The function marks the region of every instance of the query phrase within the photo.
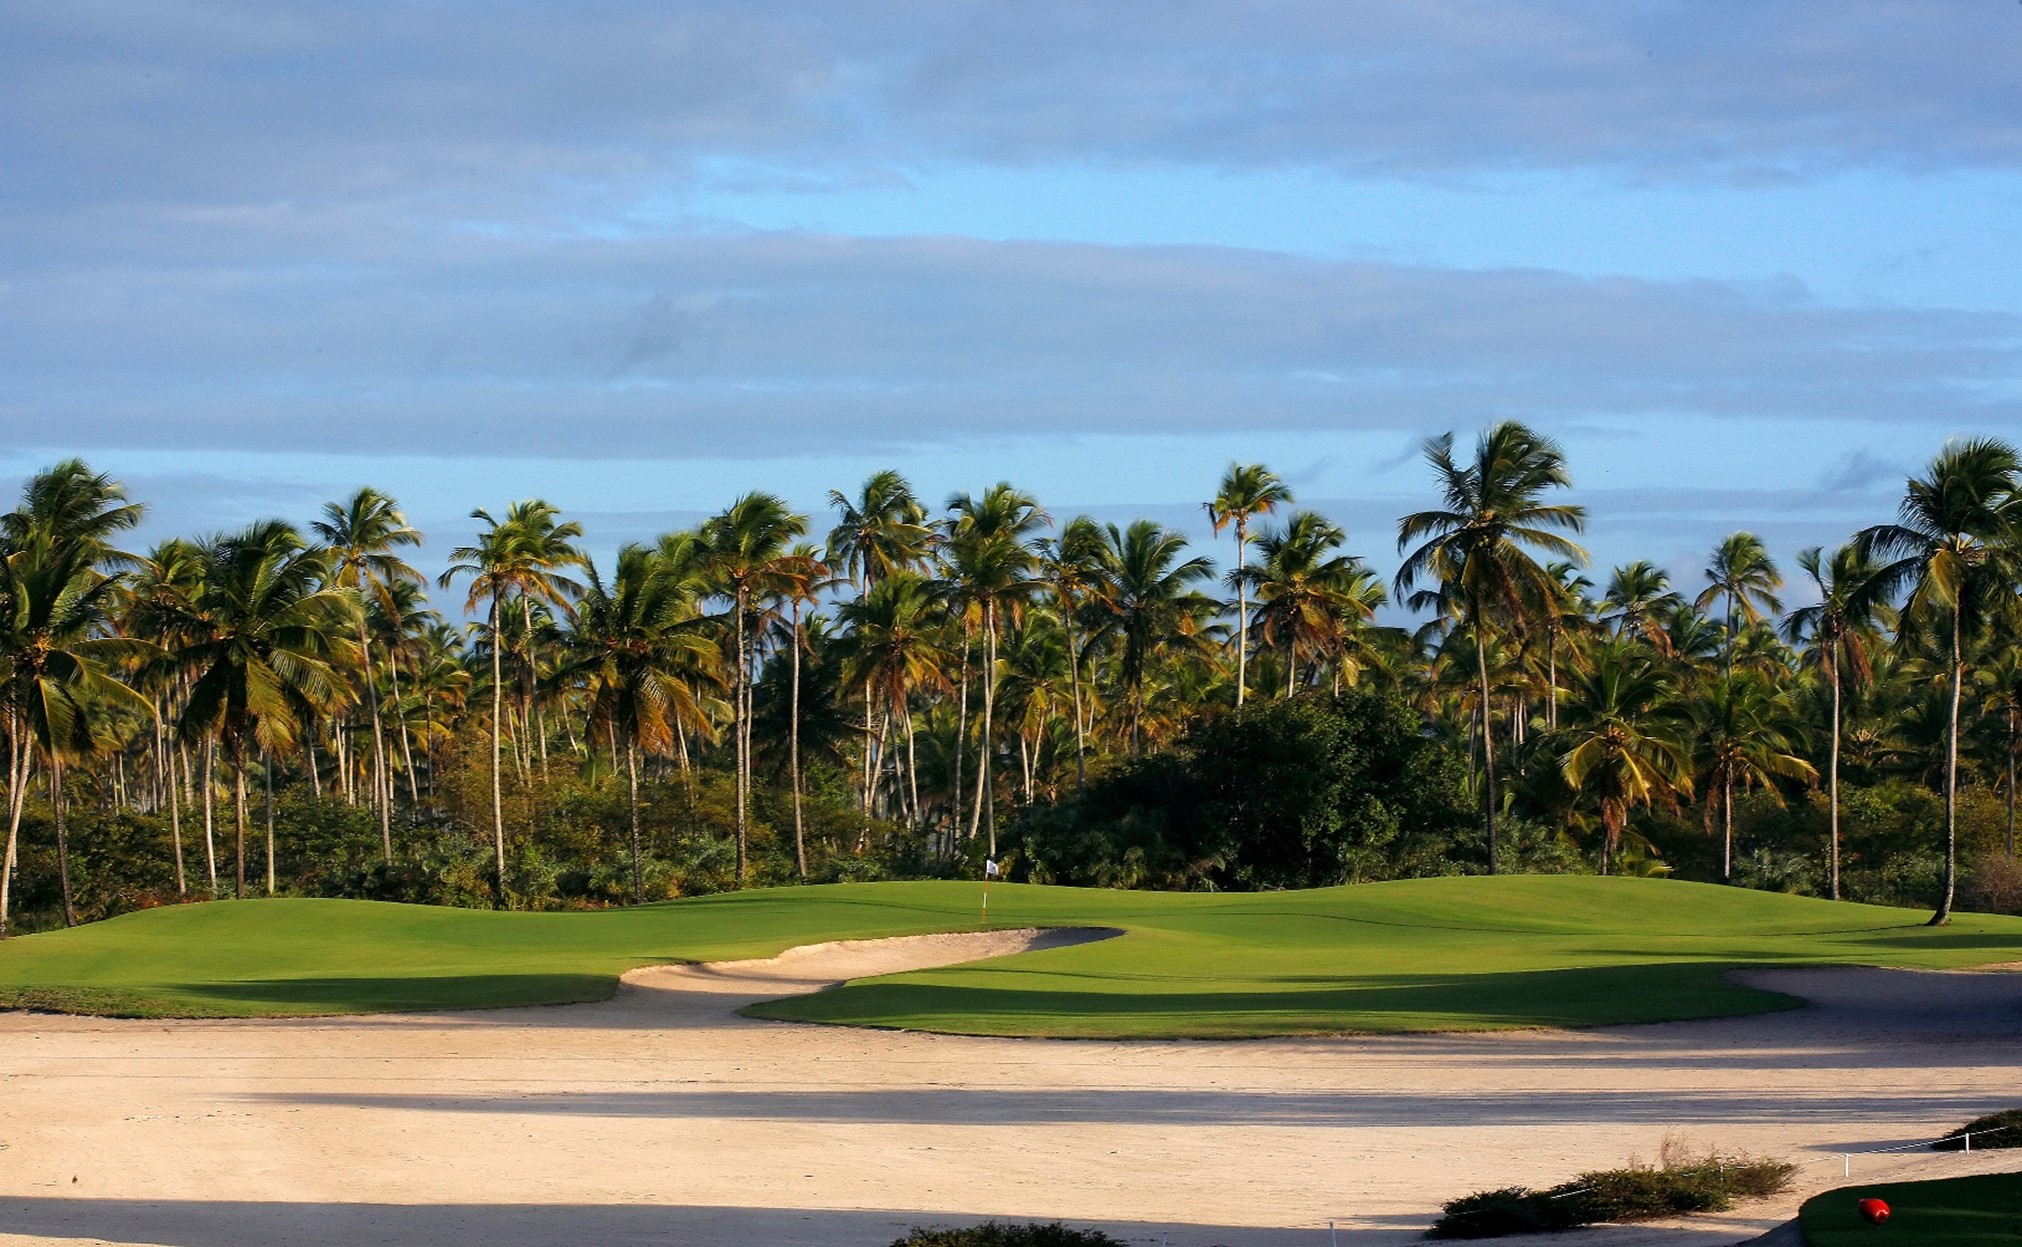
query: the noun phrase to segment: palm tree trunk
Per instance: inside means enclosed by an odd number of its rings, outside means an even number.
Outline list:
[[[273,777],[273,760],[267,752],[262,752],[265,806],[266,892],[269,897],[275,896],[277,888],[277,877],[275,844]]]
[[[397,653],[389,655],[389,673],[393,701],[399,715],[398,722],[403,761],[411,805],[418,806],[420,801],[417,778],[412,754],[406,713],[401,709],[402,701],[398,681]]]
[[[208,885],[212,896],[216,896],[218,886],[214,826],[215,737],[206,737],[204,752],[206,774],[203,786],[205,843]],[[187,770],[188,760],[186,756],[185,763]]]
[[[2010,746],[2007,759],[2006,814],[2006,855],[2012,859],[2015,855],[2016,787],[2016,759],[2018,739],[2018,715],[2011,706],[2009,713]]]
[[[1481,712],[1480,717],[1483,770],[1483,818],[1488,856],[1488,874],[1498,874],[1498,845],[1495,815],[1495,764],[1490,706],[1490,691],[1483,626],[1478,605],[1470,612],[1476,652]]]
[[[972,640],[968,624],[965,616],[962,627],[963,639],[961,665],[958,683],[958,721],[954,747],[952,789],[954,825],[958,832],[962,822],[963,783],[968,707],[969,674]]]
[[[1955,895],[1957,870],[1957,775],[1960,709],[1964,668],[1961,635],[1963,608],[1956,600],[1952,610],[1951,657],[1945,785],[1945,851],[1941,899],[1929,925],[1944,925],[1949,923]]]
[[[166,730],[158,730],[158,751],[164,753],[167,771],[166,796],[171,818],[172,847],[178,897],[187,897],[187,887],[183,840],[180,823],[180,795],[175,773],[176,763],[176,749],[169,745]]]
[[[800,728],[800,708],[801,632],[800,603],[797,598],[792,605],[792,613],[789,745],[789,764],[794,820],[796,867],[799,880],[805,883],[807,876],[807,862],[805,846],[802,779],[799,748]]]
[[[232,753],[235,772],[234,799],[236,839],[235,846],[235,899],[243,899],[245,886],[245,829],[246,819],[245,796],[245,763],[241,752],[236,746]]]
[[[1829,660],[1832,694],[1832,724],[1828,782],[1829,800],[1830,900],[1840,900],[1840,873],[1839,770],[1842,729],[1842,694],[1837,660]]]
[[[628,794],[634,903],[643,904],[643,879],[641,859],[641,840],[638,789],[638,777],[635,744],[628,732],[626,744],[626,760],[628,779]]]
[[[1238,552],[1239,635],[1238,644],[1238,684],[1236,705],[1239,710],[1244,706],[1246,693],[1247,633],[1247,597],[1246,584],[1243,578],[1246,556],[1246,519],[1239,515],[1235,523]]]
[[[1086,774],[1083,697],[1080,675],[1080,648],[1073,624],[1071,608],[1063,604],[1063,616],[1067,621],[1066,626],[1069,649],[1071,679],[1074,703],[1077,779],[1077,793],[1086,791]]]
[[[746,633],[746,603],[744,587],[740,585],[734,600],[736,616],[736,649],[737,667],[733,689],[736,781],[736,875],[738,884],[741,888],[747,879],[748,825],[748,742],[745,733],[746,707],[744,690],[748,679],[748,657]]]
[[[362,669],[362,690],[369,707],[374,744],[374,798],[377,805],[382,836],[383,861],[389,866],[392,861],[390,822],[390,786],[387,781],[387,761],[379,701],[373,675],[371,649],[364,614],[361,608],[358,618],[358,636],[361,647]]]
[[[69,868],[66,809],[63,797],[63,766],[60,756],[52,751],[49,759],[48,784],[57,843],[59,872],[63,909],[66,927],[75,927],[76,921],[73,894]]]
[[[1555,731],[1558,726],[1558,710],[1559,692],[1556,677],[1556,650],[1558,634],[1558,628],[1554,626],[1548,629],[1548,675],[1549,701],[1547,707],[1547,720],[1548,728]],[[1559,609],[1554,605],[1553,610]]]
[[[992,745],[996,648],[995,610],[994,601],[985,603],[984,620],[985,668],[983,682],[983,710],[980,728],[976,792],[969,837],[974,837],[985,818],[985,810],[989,807],[989,855],[995,857],[994,812],[991,801]]]
[[[924,822],[919,795],[916,741],[916,732],[912,714],[908,708],[904,718],[906,731],[907,763],[908,780],[912,810],[912,823],[917,828]]]
[[[1731,772],[1723,776],[1722,787],[1723,831],[1723,883],[1730,885],[1733,883],[1733,810],[1732,806],[1733,778]]]
[[[23,811],[27,781],[27,765],[28,751],[23,747],[20,718],[11,709],[8,716],[9,759],[8,782],[8,831],[3,862],[0,862],[0,939],[7,938],[11,901],[11,888],[17,865],[19,829]]]
[[[503,909],[507,904],[505,843],[502,810],[501,733],[503,718],[502,656],[499,631],[500,617],[498,592],[491,594],[490,611],[493,686],[492,745],[490,764],[490,779],[495,838],[495,867],[498,905]]]

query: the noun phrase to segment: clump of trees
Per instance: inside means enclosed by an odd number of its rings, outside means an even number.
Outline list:
[[[0,523],[0,718],[8,815],[0,929],[47,926],[175,900],[287,892],[506,905],[610,904],[762,883],[962,872],[997,854],[1027,876],[1126,886],[1279,887],[1456,871],[1563,869],[1656,873],[1934,907],[2011,903],[2016,764],[2022,745],[2022,469],[2011,446],[1986,439],[1951,444],[1907,484],[1897,518],[1796,556],[1800,590],[1756,537],[1738,532],[1711,551],[1695,593],[1644,561],[1589,579],[1570,467],[1549,437],[1503,422],[1463,451],[1449,435],[1426,444],[1437,504],[1399,521],[1400,573],[1387,585],[1349,546],[1349,536],[1259,464],[1234,464],[1206,510],[1236,548],[1225,570],[1168,527],[1056,517],[1009,483],[929,507],[896,472],[878,472],[822,522],[763,492],[597,567],[577,525],[539,499],[471,513],[476,527],[433,587],[411,565],[422,540],[390,497],[365,488],[300,525],[271,518],[228,533],[126,549],[142,511],[115,480],[73,460],[34,477]],[[1414,628],[1380,625],[1385,606],[1412,612]]]

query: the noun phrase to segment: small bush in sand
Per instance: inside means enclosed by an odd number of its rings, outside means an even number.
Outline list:
[[[1724,1211],[1737,1199],[1760,1198],[1786,1190],[1796,1166],[1784,1161],[1711,1153],[1694,1158],[1680,1157],[1670,1145],[1660,1166],[1633,1165],[1622,1169],[1589,1172],[1545,1191],[1518,1187],[1473,1194],[1445,1204],[1442,1218],[1427,1233],[1428,1238],[1469,1239],[1566,1230],[1593,1224],[1635,1221],[1690,1213]]]
[[[956,1229],[940,1228],[915,1228],[908,1236],[894,1241],[891,1247],[1125,1247],[1121,1242],[1099,1231],[1070,1229],[1058,1222],[1047,1224],[1005,1224],[990,1222],[976,1226]]]
[[[1933,1150],[1948,1151],[1962,1150],[1967,1146],[1965,1136],[1971,1134],[1970,1146],[1974,1149],[2003,1149],[2022,1148],[2022,1109],[2011,1109],[1978,1118],[1949,1133],[1931,1145]]]

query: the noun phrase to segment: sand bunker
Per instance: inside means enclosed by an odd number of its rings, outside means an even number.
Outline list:
[[[1813,1001],[1806,1009],[1749,1018],[1604,1030],[1208,1043],[1019,1041],[780,1024],[739,1017],[741,1005],[870,974],[997,956],[1092,933],[1010,932],[813,946],[765,961],[640,970],[608,1004],[456,1014],[243,1022],[155,1022],[0,1015],[0,1243],[303,1244],[793,1244],[880,1247],[914,1223],[964,1223],[987,1215],[1097,1222],[1127,1240],[1184,1247],[1321,1247],[1334,1217],[1347,1247],[1413,1242],[1442,1199],[1481,1187],[1554,1182],[1581,1169],[1654,1156],[1666,1135],[1808,1161],[1927,1136],[2022,1097],[2022,975],[1861,970],[1760,970],[1747,981]],[[1744,1239],[1790,1214],[1788,1204],[1705,1222],[1578,1234],[1590,1247],[1711,1247]],[[2022,1165],[2022,1153],[1856,1158],[1856,1178],[1934,1176]],[[1837,1158],[1806,1169],[1805,1191],[1841,1183]]]

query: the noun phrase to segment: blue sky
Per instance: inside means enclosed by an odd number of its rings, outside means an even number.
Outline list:
[[[18,475],[74,452],[121,476],[154,507],[151,533],[215,530],[274,512],[298,519],[361,482],[395,491],[438,552],[468,537],[470,508],[544,495],[585,521],[600,551],[689,521],[751,488],[776,489],[811,511],[879,466],[901,467],[930,499],[1010,478],[1054,510],[1200,526],[1199,503],[1231,458],[1271,463],[1380,567],[1394,563],[1394,517],[1431,501],[1418,441],[1513,416],[1553,433],[1569,450],[1599,567],[1648,556],[1689,577],[1715,539],[1749,527],[1784,557],[1886,516],[1906,474],[1955,434],[2016,434],[2022,355],[2022,6],[1997,3],[1219,3],[689,3],[268,5],[80,2],[0,11],[0,474]]]

